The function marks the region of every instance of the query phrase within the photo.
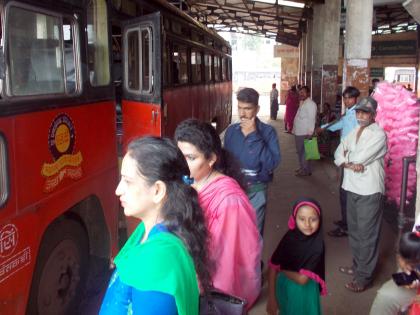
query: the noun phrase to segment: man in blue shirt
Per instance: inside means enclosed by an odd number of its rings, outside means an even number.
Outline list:
[[[247,186],[247,194],[256,212],[258,229],[262,237],[263,235],[264,222],[267,197],[267,185],[272,179],[274,169],[279,165],[280,159],[280,149],[276,130],[271,126],[260,121],[257,117],[259,109],[258,101],[260,96],[257,91],[251,88],[243,88],[237,93],[239,122],[229,126],[226,132],[224,140],[224,148],[240,161],[242,173],[244,174]]]
[[[358,126],[356,115],[355,106],[360,93],[358,89],[352,86],[347,86],[342,94],[343,100],[346,110],[345,114],[341,116],[341,118],[331,123],[323,125],[316,130],[318,134],[326,130],[333,132],[339,130],[341,130],[340,140],[343,140],[354,128]],[[346,202],[347,204],[346,191],[342,188],[343,174],[343,168],[340,171],[340,203],[342,219],[334,222],[337,226],[337,228],[333,230],[328,232],[328,236],[337,237],[347,236],[347,217]]]

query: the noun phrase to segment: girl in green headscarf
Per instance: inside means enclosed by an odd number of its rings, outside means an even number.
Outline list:
[[[198,204],[197,193],[190,185],[189,168],[181,152],[170,140],[153,137],[146,137],[132,141],[123,160],[121,170],[121,180],[115,192],[119,197],[126,216],[131,216],[141,219],[142,221],[115,259],[116,269],[112,276],[100,310],[101,315],[118,314],[198,315],[199,289],[198,280],[204,291],[212,286],[207,251],[208,245],[207,232],[202,211]]]

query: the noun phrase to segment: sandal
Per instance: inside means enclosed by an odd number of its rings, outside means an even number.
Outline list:
[[[301,170],[297,172],[296,171],[295,176],[310,176],[313,174],[310,172],[308,172],[304,170]]]
[[[340,272],[348,275],[354,275],[355,271],[352,266],[351,267],[342,266],[338,268]]]
[[[327,234],[332,237],[345,237],[347,236],[347,232],[340,227],[337,227],[337,228],[328,232]]]
[[[368,287],[368,285],[363,285],[356,283],[358,282],[352,281],[345,285],[345,288],[355,293],[359,293],[365,291]]]
[[[340,227],[344,225],[344,222],[341,220],[335,220],[337,221],[333,221],[334,225],[338,225],[336,226]]]

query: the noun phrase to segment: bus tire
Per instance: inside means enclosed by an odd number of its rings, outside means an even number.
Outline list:
[[[41,243],[32,283],[26,314],[53,315],[76,314],[83,295],[87,279],[89,264],[89,246],[87,233],[80,223],[76,221],[68,219],[54,223],[46,230]]]

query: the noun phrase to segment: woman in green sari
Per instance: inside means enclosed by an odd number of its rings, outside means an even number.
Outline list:
[[[207,252],[208,244],[207,233],[203,213],[199,205],[196,191],[190,186],[191,182],[189,168],[181,152],[170,140],[153,137],[146,137],[132,141],[123,160],[121,170],[121,179],[116,191],[126,216],[132,216],[142,220],[125,245],[115,259],[116,270],[112,276],[100,310],[100,314],[123,314],[198,315],[199,284],[204,291],[211,287],[211,275],[209,271],[209,261]]]

